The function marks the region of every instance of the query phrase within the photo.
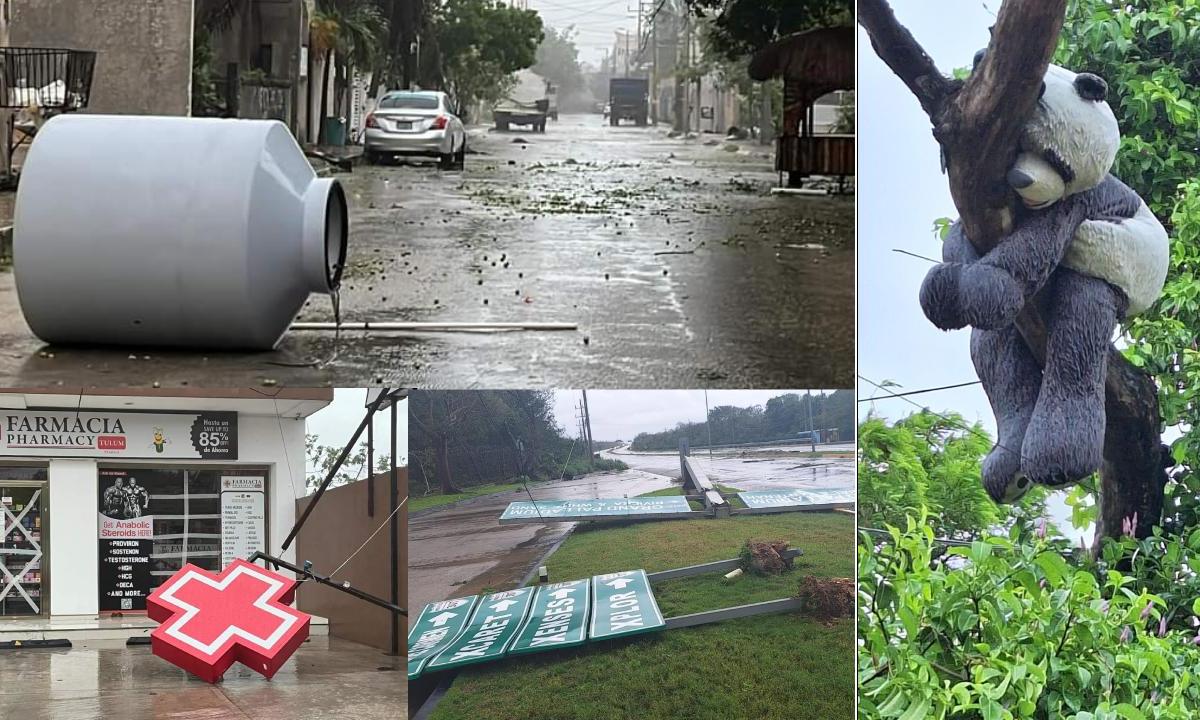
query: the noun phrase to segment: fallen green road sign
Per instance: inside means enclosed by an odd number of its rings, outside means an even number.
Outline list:
[[[528,587],[484,596],[478,604],[467,628],[447,647],[427,663],[426,670],[443,670],[498,659],[504,656],[531,604],[535,588]]]
[[[416,620],[408,636],[408,678],[413,679],[419,677],[429,659],[436,655],[450,645],[465,628],[479,596],[471,596],[427,604]]]
[[[586,641],[586,628],[590,605],[589,581],[584,579],[559,583],[538,587],[531,611],[522,626],[509,652],[513,654],[536,652],[578,646]]]
[[[603,499],[520,501],[511,503],[500,517],[500,523],[525,521],[574,519],[587,520],[633,516],[649,516],[685,514],[693,512],[684,496],[654,496],[633,498]]]
[[[815,505],[846,504],[854,503],[856,498],[854,490],[810,490],[788,489],[789,490],[767,491],[739,492],[738,496],[746,505],[750,509],[763,509],[800,507]]]
[[[636,570],[596,576],[592,580],[592,597],[593,611],[589,634],[591,640],[603,640],[654,631],[664,627],[664,621],[650,588],[649,581],[644,570]]]

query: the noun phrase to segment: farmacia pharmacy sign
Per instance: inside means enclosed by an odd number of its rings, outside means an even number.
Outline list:
[[[51,411],[0,411],[0,454],[14,456],[89,457],[99,455],[132,458],[199,459],[237,460],[237,412],[165,413],[134,413]]]

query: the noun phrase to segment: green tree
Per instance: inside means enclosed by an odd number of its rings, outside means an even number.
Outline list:
[[[992,441],[979,424],[968,425],[958,413],[937,413],[921,411],[889,425],[884,419],[869,417],[859,428],[858,510],[860,525],[877,528],[888,526],[905,527],[906,517],[926,514],[936,535],[952,538],[978,537],[1007,518],[987,495],[981,484],[981,460],[992,447]]]
[[[1116,6],[1102,0],[1073,0],[1069,5],[1055,62],[1068,67],[1101,75],[1109,85],[1108,98],[1122,129],[1122,141],[1113,172],[1141,195],[1171,234],[1171,264],[1164,292],[1153,308],[1126,324],[1126,358],[1152,374],[1158,383],[1161,415],[1166,426],[1178,426],[1182,433],[1170,450],[1176,464],[1173,483],[1168,483],[1163,524],[1176,532],[1199,523],[1200,480],[1194,470],[1200,447],[1200,356],[1196,329],[1200,327],[1200,180],[1200,152],[1196,140],[1200,114],[1200,5],[1186,0],[1126,3]]]
[[[511,88],[513,72],[532,66],[536,60],[537,49],[544,35],[541,17],[534,11],[511,7],[497,0],[445,0],[432,12],[430,20],[436,54],[436,70],[440,77],[430,78],[451,95],[461,115],[477,102],[496,102]]]
[[[711,17],[710,40],[715,50],[732,59],[746,56],[784,36],[813,28],[852,24],[854,16],[853,3],[849,0],[685,0],[693,12],[702,17]]]
[[[310,493],[314,492],[327,475],[344,448],[319,444],[317,435],[306,434],[306,491]],[[364,441],[351,451],[329,486],[334,487],[365,479],[368,473],[366,445]],[[390,470],[390,453],[379,452],[377,447],[375,458],[375,473]],[[405,463],[402,457],[398,462],[402,467]]]
[[[550,27],[545,28],[545,34],[536,52],[536,60],[531,70],[544,77],[557,86],[560,104],[571,99],[579,93],[583,86],[583,79],[578,58],[578,52],[574,40],[576,33],[573,25],[560,30]]]
[[[325,121],[330,91],[330,76],[328,69],[334,66],[334,116],[341,116],[342,102],[349,83],[350,68],[372,69],[377,65],[382,54],[388,29],[386,19],[379,6],[371,0],[319,0],[310,21],[310,49],[324,58],[321,98],[321,121],[319,125],[319,135],[322,142],[326,142]]]

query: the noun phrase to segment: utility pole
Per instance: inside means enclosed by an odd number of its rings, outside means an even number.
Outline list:
[[[810,437],[811,451],[815,453],[815,430],[813,418],[812,403],[812,397],[811,390],[807,390],[807,399],[808,413],[810,428]]]
[[[705,388],[704,393],[706,409],[706,426],[708,438],[708,451],[710,462],[712,459],[712,447],[711,418],[708,401],[707,390]]]
[[[675,37],[674,48],[675,62],[674,73],[674,108],[673,129],[681,133],[686,131],[685,108],[686,103],[685,96],[686,84],[681,75],[687,69],[685,36],[688,21],[686,8],[677,8],[674,19],[673,28]]]
[[[589,466],[592,466],[594,459],[594,446],[591,428],[590,417],[588,409],[586,390],[582,390],[584,420],[587,432],[586,432],[588,448]]]
[[[657,125],[659,115],[658,108],[659,103],[658,90],[658,37],[657,30],[658,10],[655,10],[653,15],[649,19],[650,24],[651,50],[650,91],[651,98],[650,109],[651,123]],[[659,9],[665,0],[660,0]]]

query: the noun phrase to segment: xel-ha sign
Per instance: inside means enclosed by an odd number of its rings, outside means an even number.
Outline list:
[[[270,679],[308,636],[310,616],[290,607],[298,582],[240,559],[216,574],[189,563],[160,586],[146,600],[147,615],[162,624],[151,633],[151,643],[154,654],[210,683],[216,683],[234,662],[240,662]]]
[[[408,636],[408,678],[413,679],[419,677],[427,662],[457,639],[467,624],[479,596],[470,596],[431,603],[422,610]]]

